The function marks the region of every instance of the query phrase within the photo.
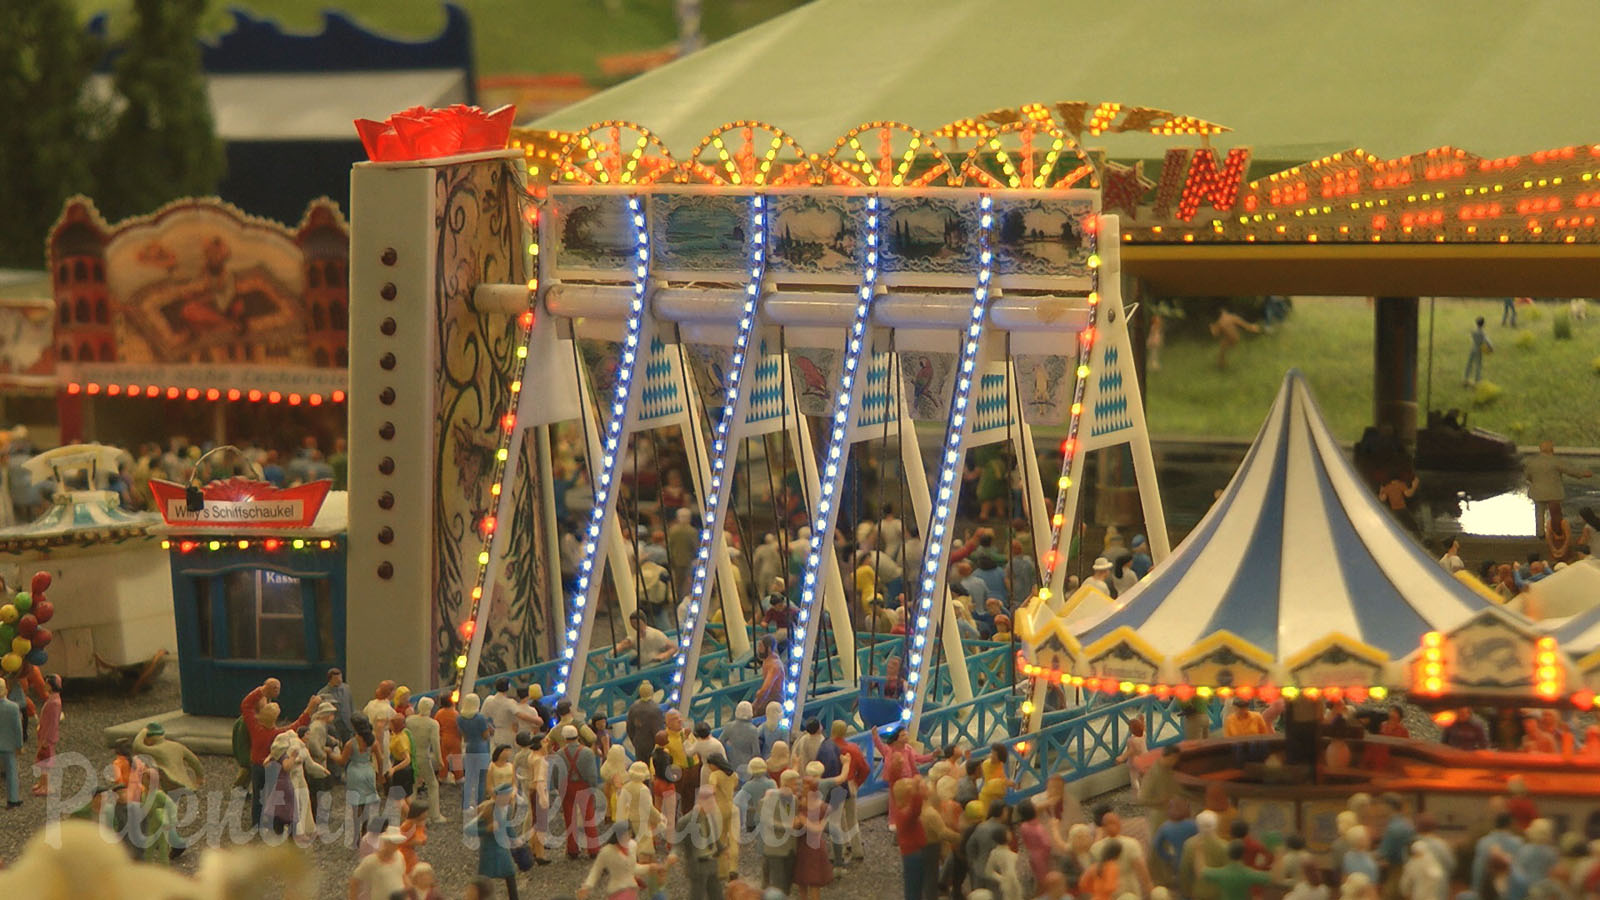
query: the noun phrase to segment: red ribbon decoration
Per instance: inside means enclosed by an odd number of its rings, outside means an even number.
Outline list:
[[[515,114],[515,107],[508,104],[486,114],[480,107],[456,104],[442,109],[430,109],[418,106],[393,114],[382,122],[366,119],[355,119],[354,124],[370,160],[377,162],[410,161],[501,149],[507,146],[509,133]]]

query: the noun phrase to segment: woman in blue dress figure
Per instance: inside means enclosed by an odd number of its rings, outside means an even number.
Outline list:
[[[486,793],[486,776],[490,761],[489,754],[489,739],[493,732],[493,726],[489,719],[480,712],[481,698],[474,694],[466,694],[461,701],[457,725],[463,741],[463,767],[464,773],[462,797],[463,810],[470,810],[484,800]]]
[[[509,900],[518,900],[517,879],[518,869],[512,857],[511,848],[516,839],[514,810],[514,787],[509,783],[498,786],[491,800],[479,804],[475,813],[469,818],[468,825],[479,841],[477,875],[484,879],[501,880],[505,883]]]
[[[354,735],[345,745],[339,763],[345,769],[347,814],[347,831],[351,834],[353,845],[359,848],[361,837],[366,833],[370,820],[381,813],[381,799],[377,789],[376,770],[377,739],[370,721],[361,711],[351,714],[351,724]]]

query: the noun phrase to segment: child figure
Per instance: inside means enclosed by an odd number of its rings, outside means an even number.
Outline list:
[[[46,796],[49,792],[49,781],[59,737],[59,728],[62,715],[62,703],[60,693],[62,682],[59,675],[51,674],[43,679],[49,694],[38,711],[38,747],[36,762],[41,771],[39,780],[33,789],[34,796]]]
[[[1128,768],[1130,785],[1135,796],[1139,796],[1141,776],[1132,761],[1148,751],[1144,721],[1140,718],[1134,718],[1128,721],[1129,736],[1121,753],[1115,760],[1119,763],[1125,763]]]

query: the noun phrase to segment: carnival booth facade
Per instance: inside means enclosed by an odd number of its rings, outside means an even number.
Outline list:
[[[281,490],[264,482],[234,478],[195,488],[159,480],[151,483],[165,525],[158,527],[168,554],[173,602],[176,611],[183,712],[193,715],[236,716],[238,699],[269,676],[278,678],[288,696],[310,696],[324,683],[328,668],[344,666],[346,622],[345,615],[346,493],[329,491],[330,482],[320,481]]]

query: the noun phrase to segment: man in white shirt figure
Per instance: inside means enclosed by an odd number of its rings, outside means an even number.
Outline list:
[[[629,618],[629,636],[615,643],[615,651],[619,656],[637,647],[640,667],[646,667],[668,661],[675,653],[675,644],[663,631],[651,625],[643,613],[636,610]]]

